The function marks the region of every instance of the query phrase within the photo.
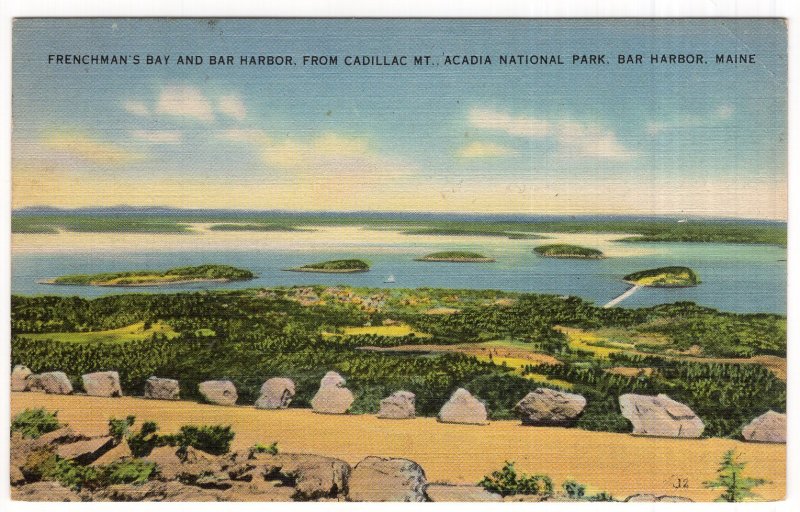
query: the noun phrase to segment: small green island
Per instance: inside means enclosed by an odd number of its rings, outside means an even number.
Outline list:
[[[494,262],[495,260],[479,253],[464,251],[443,251],[429,254],[423,257],[414,259],[415,261],[444,262],[477,263],[490,262]]]
[[[535,247],[534,252],[538,255],[543,257],[558,258],[581,259],[601,259],[605,257],[604,253],[600,250],[569,244],[549,244]]]
[[[680,266],[669,266],[635,272],[627,275],[622,279],[631,284],[641,286],[668,288],[679,287],[690,287],[697,286],[701,281],[695,272],[691,268]]]
[[[368,263],[362,260],[356,259],[345,259],[341,260],[334,260],[317,263],[309,264],[298,267],[286,269],[287,271],[298,272],[335,273],[348,273],[365,272],[369,271],[370,267]]]
[[[225,265],[208,264],[206,265],[173,268],[163,271],[146,270],[111,273],[65,275],[51,280],[41,281],[45,284],[89,286],[128,287],[170,285],[203,282],[220,282],[243,281],[253,279],[255,276],[251,271]]]

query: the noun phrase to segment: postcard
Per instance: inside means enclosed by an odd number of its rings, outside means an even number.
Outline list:
[[[787,27],[784,19],[17,18],[13,26],[10,428],[10,493],[18,501],[211,501],[600,502],[779,501],[786,495],[787,311]]]

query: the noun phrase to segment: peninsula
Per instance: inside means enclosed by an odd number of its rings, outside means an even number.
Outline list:
[[[543,257],[558,258],[581,259],[601,259],[605,257],[604,253],[600,250],[569,244],[549,244],[535,247],[534,252],[538,255]]]
[[[429,254],[423,257],[414,259],[417,261],[442,262],[456,262],[465,263],[463,262],[473,263],[494,262],[495,260],[481,254],[467,251],[443,251]]]
[[[370,268],[369,264],[362,260],[356,259],[344,259],[342,260],[334,260],[317,263],[309,264],[298,267],[286,269],[287,271],[298,272],[333,273],[346,273],[367,272]]]
[[[146,270],[110,273],[66,275],[42,282],[45,284],[64,285],[123,287],[172,285],[202,282],[222,282],[241,281],[253,279],[255,276],[251,271],[225,265],[209,264],[205,265],[173,268],[163,271]]]
[[[634,285],[664,288],[681,287],[690,287],[697,286],[701,281],[695,272],[691,268],[680,266],[669,266],[635,272],[627,275],[622,278],[627,282]]]

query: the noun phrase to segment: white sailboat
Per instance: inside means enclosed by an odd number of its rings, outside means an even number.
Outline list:
[[[395,283],[396,281],[394,275],[389,274],[391,275],[387,276],[385,280],[384,279],[384,283]]]

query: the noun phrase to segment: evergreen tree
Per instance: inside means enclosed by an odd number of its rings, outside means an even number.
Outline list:
[[[724,493],[715,501],[734,502],[741,502],[748,498],[753,498],[758,496],[751,491],[751,489],[769,482],[765,479],[745,477],[743,474],[746,462],[740,460],[739,455],[733,449],[726,451],[719,466],[718,473],[719,476],[717,480],[707,481],[703,483],[706,488],[717,489],[724,489]]]

